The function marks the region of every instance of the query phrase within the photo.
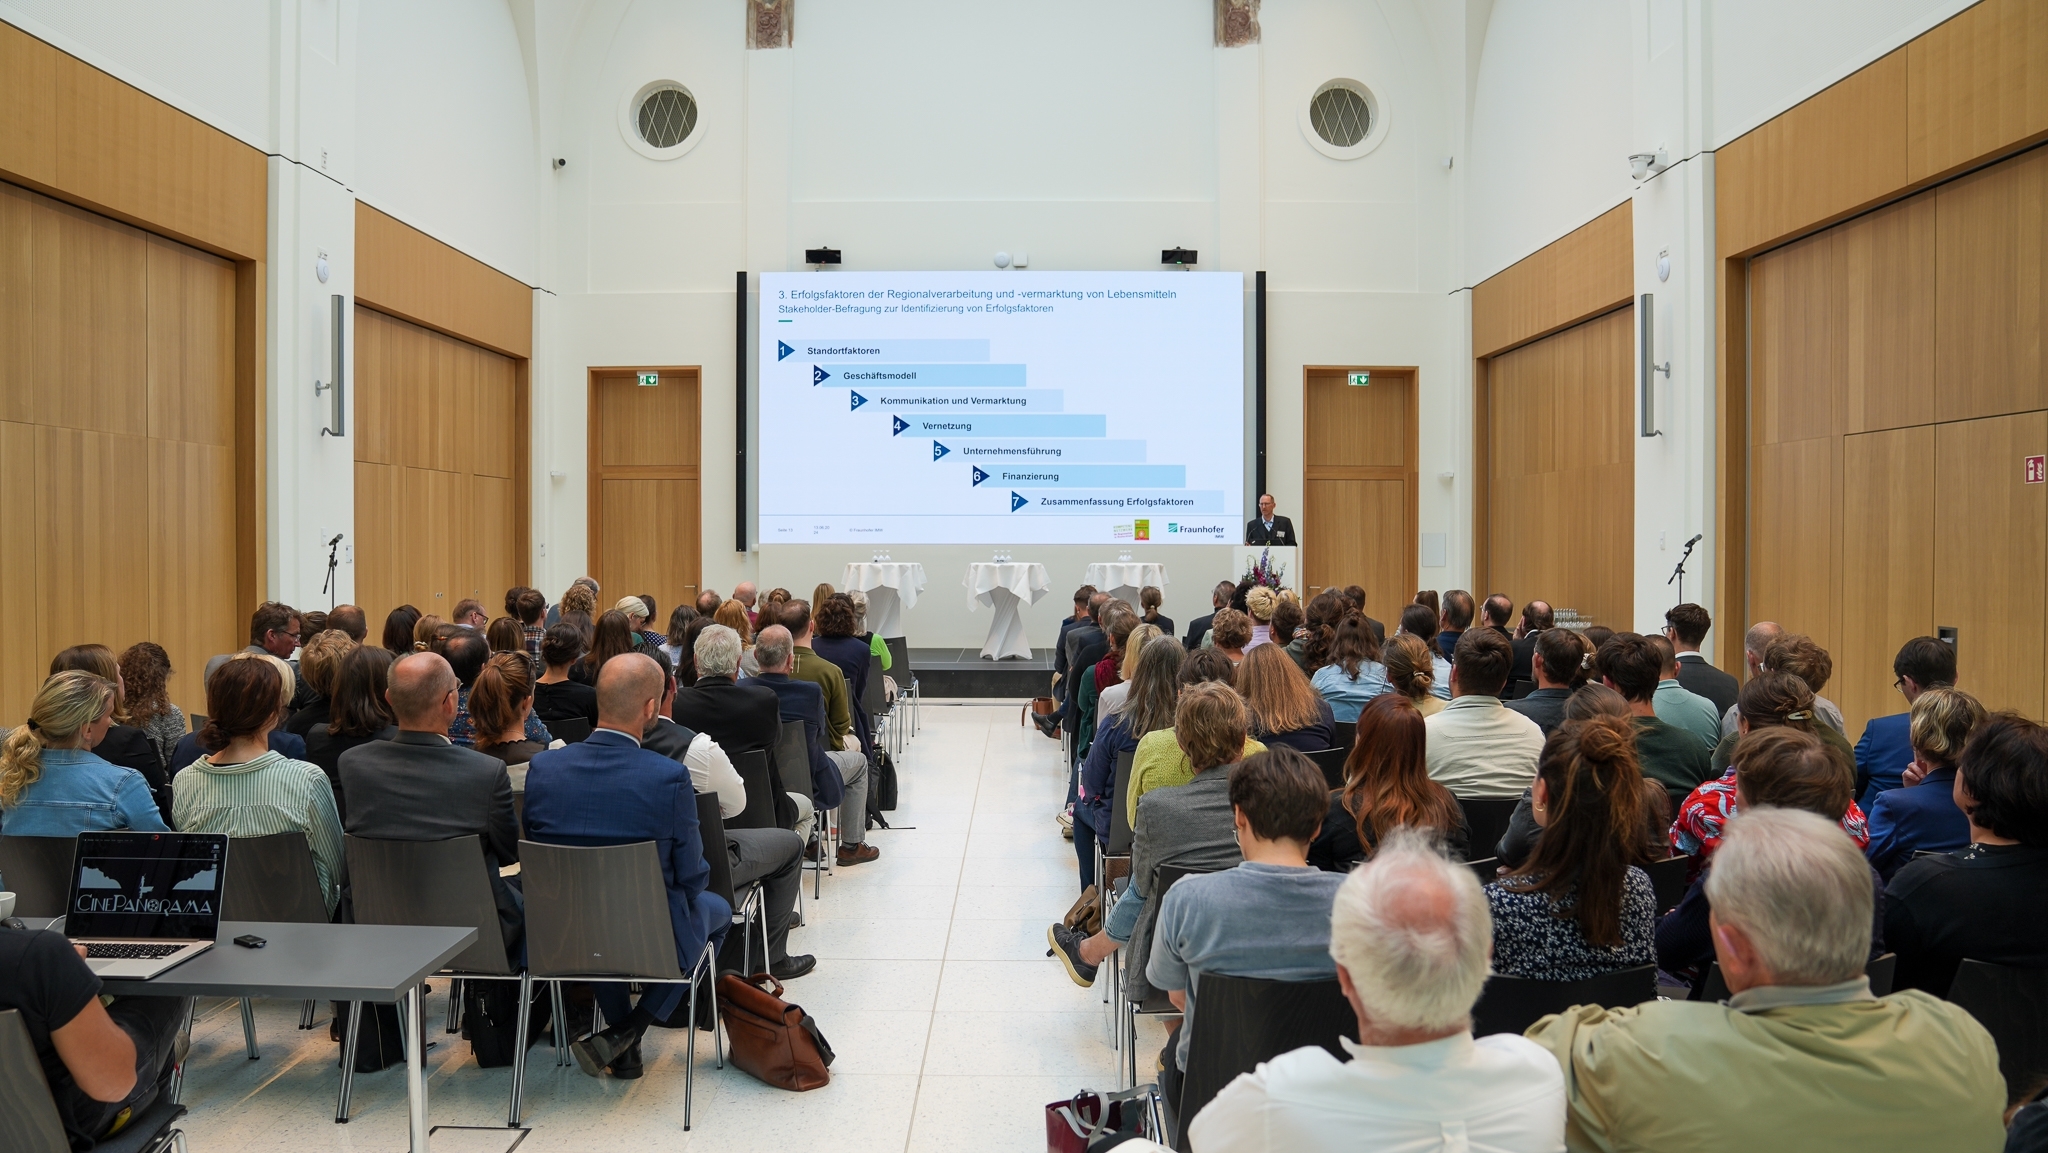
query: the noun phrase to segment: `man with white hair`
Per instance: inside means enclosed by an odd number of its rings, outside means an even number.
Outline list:
[[[1359,1042],[1343,1041],[1352,1059],[1341,1064],[1319,1045],[1282,1054],[1228,1084],[1189,1124],[1191,1147],[1199,1153],[1214,1151],[1288,1151],[1464,1148],[1548,1153],[1563,1148],[1563,1085],[1554,1061],[1525,1038],[1504,1034],[1474,1039],[1469,1014],[1488,977],[1492,925],[1486,898],[1470,869],[1445,859],[1423,835],[1399,829],[1384,838],[1376,855],[1346,877],[1333,902],[1330,947],[1341,986],[1358,1019]]]
[[[1963,1151],[2001,1148],[2006,1091],[1992,1037],[1964,1009],[1913,989],[1875,998],[1864,973],[1871,937],[1874,897],[1868,864],[1839,826],[1811,812],[1758,806],[1732,819],[1706,882],[1714,951],[1732,995],[1727,1004],[1657,1001],[1618,1010],[1583,1005],[1539,1021],[1527,1035],[1553,1053],[1566,1077],[1570,1149],[1654,1149],[1662,1153],[1738,1149]]]
[[[674,721],[712,739],[732,758],[748,752],[762,752],[774,765],[780,742],[781,708],[777,694],[762,684],[737,679],[743,647],[736,631],[724,625],[711,625],[701,631],[692,649],[698,675],[694,685],[677,687],[670,714]],[[812,780],[810,764],[781,766],[773,778],[798,784],[799,791],[786,794],[796,807],[794,830],[808,841],[813,825],[814,800],[805,788]]]

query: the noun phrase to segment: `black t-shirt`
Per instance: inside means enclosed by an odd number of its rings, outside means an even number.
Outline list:
[[[594,728],[598,717],[596,689],[590,685],[571,680],[553,683],[537,683],[534,687],[533,711],[545,723],[563,719],[586,718]]]
[[[2048,891],[2048,846],[2015,845],[2009,846],[1974,845],[1958,853],[1915,859],[1897,872],[1885,892],[1885,941],[1898,956],[1895,989],[1915,988],[1944,996],[1964,958],[2023,968],[2048,968],[2048,920],[2040,916],[2042,894]]]
[[[72,1079],[50,1040],[50,1033],[70,1023],[99,994],[102,984],[62,934],[43,930],[25,931],[0,926],[0,1009],[19,1009],[52,1090],[72,1084]],[[89,1138],[62,1109],[68,1094],[56,1091],[55,1095],[68,1134],[77,1148],[79,1138]]]

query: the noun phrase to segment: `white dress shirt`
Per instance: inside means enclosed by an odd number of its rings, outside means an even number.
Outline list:
[[[721,817],[728,820],[744,811],[747,799],[744,782],[720,745],[703,733],[696,733],[686,751],[683,762],[690,772],[694,790],[700,794],[714,790],[718,796]]]
[[[1556,1057],[1520,1035],[1500,1034],[1476,1039],[1464,1032],[1434,1041],[1399,1047],[1367,1047],[1342,1039],[1352,1059],[1341,1063],[1318,1045],[1283,1054],[1232,1081],[1190,1122],[1190,1142],[1195,1153],[1365,1153],[1555,1153],[1564,1149],[1564,1080]]]
[[[1541,727],[1521,714],[1505,708],[1497,697],[1481,695],[1458,696],[1436,714],[1425,718],[1427,771],[1430,778],[1460,797],[1485,798],[1517,797],[1532,784],[1545,740]]]

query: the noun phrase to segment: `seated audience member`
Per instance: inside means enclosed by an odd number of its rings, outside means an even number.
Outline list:
[[[1143,624],[1150,625],[1169,636],[1174,633],[1175,623],[1171,618],[1163,615],[1160,610],[1163,603],[1163,591],[1157,587],[1148,585],[1140,589],[1140,609]]]
[[[525,630],[515,616],[501,616],[492,620],[483,631],[490,652],[494,654],[506,652],[525,654]]]
[[[789,956],[786,939],[792,923],[800,884],[804,838],[786,828],[725,829],[725,845],[735,890],[757,881],[762,884],[767,922],[769,972],[779,980],[793,980],[814,970],[817,959],[809,955]],[[696,793],[717,795],[722,819],[737,817],[746,809],[748,798],[744,781],[723,749],[714,739],[674,720],[670,715],[678,689],[674,678],[664,666],[664,688],[661,707],[642,734],[642,747],[659,753],[688,767]]]
[[[568,614],[577,613],[594,620],[598,613],[596,598],[601,590],[597,582],[587,576],[576,578],[565,590],[557,606],[550,609],[546,622],[549,627],[567,618]]]
[[[1236,585],[1228,581],[1220,581],[1212,590],[1212,610],[1210,614],[1191,619],[1183,644],[1190,651],[1202,646],[1206,637],[1213,628],[1214,613],[1230,606]]]
[[[2012,713],[1993,714],[1975,730],[1957,765],[1953,797],[1969,823],[1969,846],[1960,852],[1914,859],[1892,876],[1885,895],[1885,942],[1899,956],[1895,986],[1945,994],[1962,959],[2033,969],[2048,968],[2048,920],[2041,917],[2041,895],[2048,890],[2048,728]]]
[[[1676,806],[1698,785],[1713,778],[1711,750],[1691,734],[1657,718],[1654,703],[1662,662],[1661,654],[1651,639],[1635,633],[1618,633],[1598,649],[1599,672],[1605,684],[1622,695],[1629,705],[1640,771],[1663,786]]]
[[[1212,648],[1227,657],[1234,666],[1242,660],[1254,634],[1254,627],[1250,616],[1235,609],[1226,608],[1216,613],[1212,622],[1210,638]]]
[[[1770,672],[1791,675],[1807,686],[1813,695],[1813,703],[1809,710],[1813,719],[1812,731],[1853,759],[1853,751],[1839,727],[1828,724],[1821,706],[1826,703],[1819,697],[1819,686],[1824,685],[1831,676],[1833,662],[1826,652],[1804,635],[1779,635],[1767,646],[1764,660],[1751,677]],[[1739,731],[1740,716],[1739,693],[1735,728],[1724,727],[1722,739],[1715,749],[1712,768],[1717,774],[1726,769]]]
[[[1523,607],[1520,620],[1511,637],[1515,656],[1510,675],[1510,688],[1518,688],[1525,694],[1534,688],[1533,662],[1537,640],[1543,632],[1554,627],[1554,610],[1546,601],[1532,600]]]
[[[1277,592],[1269,587],[1259,586],[1248,591],[1246,598],[1246,612],[1251,620],[1251,638],[1241,647],[1247,651],[1271,642],[1271,619],[1279,600]]]
[[[1108,647],[1097,661],[1075,672],[1075,757],[1084,760],[1100,722],[1100,699],[1102,692],[1120,683],[1130,637],[1138,626],[1138,616],[1125,602],[1113,601],[1105,605],[1101,614],[1102,628],[1108,639]]]
[[[1765,621],[1753,625],[1745,635],[1745,658],[1750,676],[1762,671],[1789,672],[1807,682],[1816,695],[1816,715],[1826,726],[1831,727],[1839,734],[1845,734],[1843,717],[1839,708],[1820,694],[1832,675],[1832,662],[1827,652],[1806,636],[1786,633],[1778,623]],[[1732,708],[1723,713],[1722,730],[1724,738],[1734,733],[1736,717]],[[1770,650],[1782,639],[1790,642],[1774,656]]]
[[[486,628],[490,619],[480,600],[465,598],[457,602],[449,623],[465,629],[480,632]]]
[[[1725,742],[1733,750],[1741,736],[1781,727],[1813,735],[1835,746],[1846,763],[1849,755],[1835,742],[1828,742],[1820,735],[1827,730],[1813,713],[1813,696],[1802,680],[1785,673],[1762,672],[1744,684],[1738,698],[1739,738]],[[1737,810],[1737,769],[1732,762],[1719,778],[1700,784],[1679,805],[1669,833],[1673,852],[1694,857],[1703,864],[1717,850],[1726,822]],[[1862,848],[1869,842],[1865,815],[1851,800],[1841,821],[1845,832]]]
[[[638,620],[631,620],[633,613],[630,606],[625,606],[632,628],[639,634],[642,645],[658,647],[667,640],[664,632],[653,627],[657,619],[658,607],[655,599],[651,594],[641,593],[629,598],[637,602],[640,612]]]
[[[840,810],[839,829],[841,843],[835,858],[837,865],[850,866],[876,859],[881,851],[865,841],[869,762],[858,750],[831,750],[830,731],[822,690],[814,683],[793,678],[794,648],[788,629],[778,623],[762,630],[754,653],[762,671],[744,683],[768,688],[778,697],[779,721],[803,721],[809,750],[814,808],[819,811]],[[768,620],[780,609],[772,602],[761,614]]]
[[[144,777],[161,810],[167,810],[169,802],[169,776],[148,734],[133,724],[127,705],[127,687],[118,659],[110,647],[98,644],[83,644],[64,649],[53,658],[48,669],[49,674],[71,671],[86,672],[112,683],[115,693],[110,723],[104,735],[92,749],[94,755],[116,766],[134,770]]]
[[[644,654],[628,653],[606,663],[597,677],[601,725],[586,741],[540,754],[529,765],[525,814],[528,838],[539,843],[578,846],[605,846],[654,841],[667,890],[678,968],[693,974],[706,945],[722,939],[730,925],[731,909],[723,899],[707,890],[710,873],[697,820],[694,781],[684,765],[638,744],[659,709],[665,681],[658,663]],[[668,1020],[688,990],[681,984],[648,985],[635,1005],[624,982],[599,982],[594,991],[609,1027],[577,1039],[571,1046],[581,1069],[593,1078],[608,1069],[616,1078],[634,1079],[643,1073],[639,1041],[654,1020]],[[713,991],[699,987],[699,1001]]]
[[[1443,594],[1439,625],[1434,644],[1438,652],[1444,657],[1455,661],[1455,648],[1457,642],[1470,627],[1474,616],[1474,603],[1470,593],[1464,590],[1452,589]]]
[[[1234,684],[1247,703],[1254,737],[1269,747],[1290,747],[1304,752],[1332,748],[1335,744],[1334,718],[1330,705],[1321,697],[1279,645],[1262,645],[1248,651],[1235,672]]]
[[[1361,1151],[1468,1149],[1502,1153],[1550,1153],[1563,1148],[1564,1096],[1557,1060],[1527,1039],[1509,1033],[1473,1038],[1470,1012],[1488,977],[1492,927],[1488,906],[1469,869],[1442,859],[1426,836],[1398,831],[1338,887],[1330,917],[1330,951],[1341,987],[1356,1016],[1358,1041],[1342,1040],[1350,1060],[1341,1062],[1317,1044],[1269,1059],[1225,1086],[1188,1124],[1189,1146],[1198,1153],[1357,1153]]]
[[[1652,700],[1653,710],[1660,721],[1693,734],[1710,751],[1719,744],[1719,713],[1710,701],[1685,689],[1679,681],[1674,649],[1669,640],[1661,635],[1653,635],[1646,638],[1657,648],[1660,659],[1659,679]]]
[[[290,606],[277,602],[263,602],[252,613],[249,630],[250,643],[241,652],[256,655],[268,654],[289,661],[304,639],[312,634],[304,632],[302,615]],[[204,668],[204,679],[210,679],[213,672],[234,654],[219,654],[209,658]],[[295,694],[302,691],[302,686],[295,685]]]
[[[751,616],[738,602],[729,600],[718,605],[712,615],[714,622],[733,629],[740,638],[742,644],[741,673],[749,678],[761,672],[753,649],[759,632],[777,623],[787,598],[778,600],[771,598],[764,602],[759,612]],[[749,622],[758,619],[758,625]]]
[[[584,653],[583,637],[573,624],[563,623],[548,627],[542,643],[542,659],[545,671],[535,684],[533,709],[544,723],[581,718],[595,728],[597,715],[596,691],[591,685],[571,679],[570,670]]]
[[[1098,739],[1109,718],[1128,696],[1131,678],[1134,674],[1140,653],[1149,642],[1163,633],[1157,626],[1141,623],[1129,634],[1124,643],[1115,681],[1099,692],[1096,700],[1094,737]]]
[[[1070,732],[1078,729],[1078,693],[1082,672],[1097,663],[1108,650],[1110,640],[1102,624],[1102,612],[1112,599],[1106,594],[1098,591],[1088,595],[1087,618],[1068,630],[1061,655],[1065,662],[1065,671],[1054,686],[1061,705],[1061,723]]]
[[[475,681],[492,653],[484,636],[472,629],[446,637],[432,650],[443,656],[458,679],[458,707],[447,734],[451,742],[464,747],[475,747],[476,737],[469,710],[468,698]],[[522,720],[524,738],[545,748],[553,739],[540,719],[529,709]]]
[[[141,772],[110,763],[92,752],[112,723],[117,691],[111,682],[84,671],[65,671],[46,678],[32,702],[27,722],[12,729],[0,746],[0,836],[74,837],[80,832],[110,830],[169,831],[158,804]]]
[[[836,593],[836,589],[828,582],[821,582],[815,585],[809,604],[814,620],[824,601]]]
[[[1290,589],[1283,593],[1280,601],[1275,607],[1271,623],[1270,640],[1284,648],[1292,643],[1305,624],[1305,608]]]
[[[569,678],[594,687],[598,672],[604,663],[617,656],[636,651],[640,643],[638,635],[630,626],[630,621],[626,614],[615,609],[606,612],[596,620],[588,650],[569,670]]]
[[[382,633],[381,646],[395,657],[414,651],[412,645],[413,632],[421,616],[418,609],[408,604],[395,608],[388,613]]]
[[[1676,606],[1667,611],[1662,635],[1673,643],[1678,669],[1678,679],[1684,688],[1708,700],[1720,717],[1734,706],[1740,683],[1738,679],[1713,665],[1700,650],[1712,622],[1711,615],[1700,605],[1688,603]]]
[[[1135,752],[1127,801],[1127,818],[1135,829],[1140,798],[1150,790],[1184,784],[1194,777],[1196,769],[1174,729],[1150,732],[1139,739]],[[1217,681],[1227,687],[1232,684],[1234,671],[1226,656],[1212,649],[1193,652],[1182,663],[1176,677],[1181,697],[1191,686]],[[1264,750],[1264,744],[1247,735],[1242,755],[1247,756]]]
[[[301,651],[298,674],[311,686],[311,697],[307,703],[293,712],[285,727],[287,731],[304,739],[314,727],[328,723],[331,719],[331,697],[334,677],[344,656],[357,645],[343,633],[336,630],[327,630],[308,637]]]
[[[1134,827],[1130,884],[1112,906],[1107,903],[1101,932],[1084,939],[1060,922],[1048,929],[1049,943],[1076,984],[1092,986],[1099,964],[1127,941],[1132,976],[1146,972],[1152,921],[1157,915],[1149,899],[1156,888],[1158,866],[1173,865],[1201,871],[1234,867],[1242,858],[1236,841],[1230,800],[1228,767],[1248,757],[1247,714],[1242,698],[1225,682],[1205,681],[1184,687],[1176,706],[1173,738],[1194,769],[1186,783],[1151,790],[1140,803]],[[1135,991],[1144,982],[1127,982],[1127,991]]]
[[[1404,607],[1400,622],[1400,633],[1417,637],[1424,642],[1433,677],[1430,692],[1447,702],[1451,699],[1450,679],[1451,661],[1447,653],[1440,650],[1437,641],[1437,626],[1440,622],[1439,614],[1419,604]]]
[[[1483,626],[1493,630],[1512,643],[1515,635],[1508,626],[1515,613],[1515,606],[1512,599],[1501,593],[1490,594],[1481,604],[1479,616]]]
[[[18,1010],[71,1149],[87,1149],[112,1137],[168,1093],[177,1061],[177,1040],[191,1002],[188,998],[120,996],[103,1005],[100,979],[61,932],[0,927],[0,1010]],[[14,1091],[35,1092],[33,1088],[16,1083]]]
[[[700,616],[713,616],[725,601],[715,590],[705,589],[700,594],[696,600],[694,606]],[[749,607],[743,604],[741,610],[743,617],[750,616]]]
[[[1329,912],[1342,876],[1310,867],[1305,856],[1320,827],[1326,806],[1326,787],[1320,769],[1293,749],[1277,748],[1242,761],[1228,773],[1228,792],[1236,838],[1244,860],[1233,868],[1180,880],[1162,896],[1145,977],[1184,1014],[1161,1054],[1161,1089],[1177,1105],[1189,1038],[1197,1018],[1196,998],[1202,973],[1285,981],[1312,981],[1332,977]],[[1293,666],[1276,645],[1266,645],[1276,657]]]
[[[1364,618],[1367,626],[1379,643],[1384,645],[1386,634],[1385,625],[1366,613],[1366,597],[1362,586],[1354,584],[1346,586],[1343,593],[1343,598],[1348,611],[1359,612]]]
[[[1534,721],[1546,738],[1563,723],[1566,702],[1575,690],[1586,682],[1586,646],[1579,634],[1571,630],[1551,628],[1527,639],[1531,644],[1530,671],[1534,689],[1522,697],[1505,703],[1507,708]]]
[[[340,781],[348,802],[347,834],[381,840],[434,841],[478,835],[505,943],[513,958],[519,957],[523,935],[523,900],[498,870],[517,862],[520,833],[513,803],[513,784],[505,761],[474,749],[454,745],[446,736],[457,707],[458,680],[447,662],[436,653],[421,653],[402,658],[390,667],[387,697],[399,730],[392,738],[359,745],[340,757]],[[524,654],[500,654],[482,675],[492,686],[485,699],[502,731],[510,728],[510,707],[500,700],[514,690],[498,683],[510,672],[524,672]]]
[[[1508,828],[1495,847],[1479,846],[1477,856],[1489,852],[1499,858],[1504,868],[1513,869],[1524,863],[1543,830],[1535,818],[1532,788],[1524,791],[1511,817]],[[1600,717],[1612,717],[1626,722],[1631,715],[1627,703],[1620,694],[1599,683],[1586,682],[1572,692],[1566,702],[1560,724]],[[1643,817],[1642,832],[1643,860],[1653,861],[1669,855],[1665,845],[1670,825],[1670,803],[1662,788],[1643,789]]]
[[[1894,684],[1907,702],[1909,711],[1870,719],[1853,750],[1856,765],[1858,799],[1868,810],[1883,791],[1901,788],[1906,771],[1915,761],[1917,752],[1911,733],[1911,708],[1924,692],[1937,688],[1953,688],[1956,674],[1955,647],[1934,637],[1920,636],[1905,642],[1891,663],[1895,676]]]
[[[1356,736],[1345,766],[1345,787],[1330,793],[1321,828],[1309,850],[1308,862],[1327,871],[1342,873],[1371,857],[1381,836],[1401,826],[1428,832],[1440,838],[1454,858],[1469,857],[1469,832],[1462,809],[1449,790],[1429,778],[1426,766],[1427,729],[1423,716],[1406,697],[1390,693],[1371,700],[1359,718]]]
[[[757,618],[756,606],[759,599],[759,591],[757,585],[750,581],[744,581],[736,585],[730,598],[741,603],[747,613],[750,623],[754,623]]]
[[[534,685],[530,666],[523,649],[494,653],[476,678],[467,700],[477,750],[506,764],[515,792],[522,791],[526,763],[549,746],[526,736],[526,723],[532,711]]]
[[[1986,719],[1986,712],[1974,696],[1952,688],[1926,688],[1916,695],[1911,712],[1910,738],[1914,755],[1906,774],[1913,784],[1880,792],[1868,816],[1869,843],[1865,852],[1874,866],[1887,880],[1919,852],[1954,852],[1970,844],[1968,821],[1953,798],[1957,764],[1972,733]]]
[[[1846,757],[1811,733],[1780,726],[1760,730],[1745,736],[1738,746],[1735,771],[1740,811],[1767,806],[1808,811],[1840,824],[1850,809],[1853,771]],[[1714,955],[1710,925],[1711,902],[1704,885],[1710,866],[1694,881],[1677,907],[1659,921],[1656,937],[1658,964],[1664,971],[1693,980],[1702,979]],[[1881,955],[1884,950],[1881,911],[1873,919],[1871,956]],[[1884,883],[1873,868],[1871,877],[1873,893],[1881,895]]]
[[[545,596],[536,589],[523,587],[507,597],[507,613],[519,622],[521,630],[521,646],[530,659],[533,673],[536,677],[544,670],[541,649],[547,626],[543,621],[548,607]]]
[[[666,633],[659,647],[681,680],[684,666],[688,664],[693,640],[688,634],[691,623],[699,619],[693,606],[679,603],[671,612]]]
[[[1547,742],[1532,790],[1534,818],[1543,831],[1526,862],[1485,888],[1494,919],[1494,971],[1509,976],[1556,981],[1580,980],[1653,961],[1655,898],[1648,875],[1637,866],[1644,858],[1640,835],[1644,783],[1630,728],[1616,719],[1600,718],[1565,725]]]
[[[340,785],[339,760],[347,751],[368,742],[395,738],[398,729],[385,697],[389,669],[394,660],[387,649],[360,646],[343,657],[336,674],[330,721],[306,734],[307,760],[322,768],[334,790],[337,812],[345,826],[347,814],[346,797]]]
[[[1864,973],[1870,946],[1870,871],[1861,855],[1832,822],[1808,812],[1760,807],[1736,818],[1709,877],[1714,951],[1733,996],[1726,1005],[1656,1001],[1618,1010],[1583,1004],[1537,1022],[1527,1036],[1552,1052],[1565,1074],[1567,1108],[1566,1148],[1694,1153],[1722,1150],[1997,1150],[2006,1093],[1991,1037],[1962,1009],[1915,990],[1874,998]]]
[[[1329,706],[1334,722],[1355,723],[1367,702],[1391,689],[1384,664],[1380,660],[1381,646],[1368,627],[1362,614],[1349,612],[1336,625],[1327,652],[1329,661],[1314,670],[1310,684]]]
[[[867,643],[872,653],[881,663],[882,669],[887,673],[893,666],[893,658],[886,640],[870,628],[868,621],[868,598],[864,592],[854,589],[845,594],[853,605],[855,616],[855,636]]]
[[[778,694],[762,683],[735,680],[741,655],[740,635],[727,626],[707,623],[693,641],[693,667],[698,671],[695,685],[678,688],[669,711],[676,723],[702,735],[718,745],[730,760],[748,752],[762,752],[775,765],[783,718]],[[798,791],[786,794],[796,807],[795,831],[808,841],[813,825],[813,768],[807,759],[803,765],[782,767],[770,777],[798,785]]]
[[[345,877],[341,828],[331,785],[319,766],[277,753],[268,742],[291,696],[286,665],[276,657],[238,654],[222,664],[208,680],[205,745],[214,751],[198,758],[174,777],[173,826],[184,832],[226,833],[232,837],[257,837],[290,832],[304,833],[310,848],[321,893],[330,914],[338,902]]]
[[[1075,592],[1073,598],[1073,611],[1071,615],[1062,619],[1054,647],[1054,682],[1055,686],[1068,675],[1066,641],[1073,629],[1092,623],[1089,604],[1097,589],[1092,585],[1083,584]]]
[[[834,662],[818,653],[813,646],[817,624],[809,602],[792,599],[782,610],[777,622],[789,630],[795,647],[792,677],[818,685],[824,697],[831,750],[865,752],[853,722],[856,685]],[[859,667],[865,680],[865,661]]]
[[[1381,650],[1381,660],[1386,672],[1390,691],[1408,698],[1425,718],[1435,715],[1447,706],[1449,699],[1435,692],[1435,673],[1431,659],[1431,651],[1424,639],[1408,634],[1399,634],[1386,641]]]
[[[1178,675],[1184,663],[1192,658],[1175,637],[1157,634],[1140,649],[1129,680],[1122,686],[1127,692],[1097,734],[1082,767],[1079,798],[1075,807],[1074,846],[1080,866],[1082,890],[1095,883],[1093,847],[1099,842],[1106,844],[1112,829],[1116,762],[1121,753],[1130,752],[1134,757],[1143,739],[1152,733],[1172,730],[1179,686]]]
[[[416,652],[429,651],[437,638],[441,637],[444,629],[453,630],[461,627],[452,625],[436,614],[425,614],[418,619],[413,628],[413,640],[411,651]]]
[[[1469,629],[1462,631],[1451,672],[1453,698],[1447,707],[1425,721],[1428,731],[1427,760],[1430,778],[1462,798],[1515,797],[1531,784],[1545,742],[1541,729],[1529,718],[1505,708],[1498,696],[1505,684],[1512,657],[1511,642],[1492,629]]]
[[[158,758],[158,774],[166,784],[159,794],[160,802],[168,799],[168,778],[163,771],[176,746],[187,730],[188,722],[182,710],[168,698],[168,679],[174,672],[168,653],[155,642],[141,641],[122,652],[118,663],[127,711],[132,724],[143,730]]]
[[[365,643],[367,636],[367,617],[362,608],[352,604],[343,604],[337,606],[327,614],[326,623],[327,629],[342,632],[358,644]]]
[[[1286,642],[1286,649],[1306,675],[1313,677],[1322,667],[1330,662],[1337,627],[1350,610],[1337,590],[1325,589],[1310,600],[1304,607],[1304,621],[1291,641]]]

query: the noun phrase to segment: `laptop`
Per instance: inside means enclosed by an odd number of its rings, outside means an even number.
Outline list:
[[[102,978],[149,979],[212,947],[219,929],[227,834],[120,832],[86,832],[78,835],[65,920],[66,937],[85,948],[87,965]]]

